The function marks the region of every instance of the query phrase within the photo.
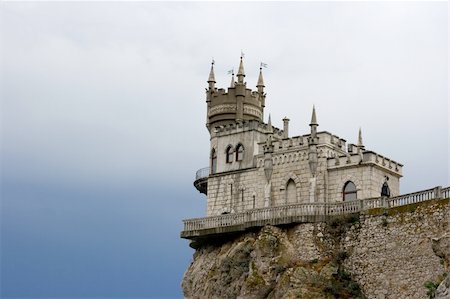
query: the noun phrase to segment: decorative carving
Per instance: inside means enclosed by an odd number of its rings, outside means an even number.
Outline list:
[[[209,113],[208,111],[208,116],[212,116],[217,114],[228,113],[236,113],[237,105],[235,104],[222,104],[210,108]]]

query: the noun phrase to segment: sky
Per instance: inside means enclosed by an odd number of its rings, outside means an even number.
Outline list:
[[[408,193],[438,186],[449,186],[449,151],[448,2],[0,2],[1,183],[1,298],[182,298],[181,279],[191,260],[193,252],[188,241],[179,238],[183,219],[205,216],[207,199],[192,186],[196,170],[208,165],[209,137],[205,124],[206,115],[205,90],[212,57],[215,61],[217,87],[227,87],[230,80],[227,71],[238,66],[241,50],[244,54],[247,87],[255,88],[260,62],[269,64],[263,71],[267,94],[265,115],[271,114],[273,126],[282,127],[282,117],[289,116],[291,136],[308,133],[312,105],[316,107],[319,127],[355,144],[360,126],[366,148],[404,164],[401,192]]]

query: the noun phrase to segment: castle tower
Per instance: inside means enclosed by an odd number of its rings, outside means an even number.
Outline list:
[[[210,131],[215,127],[223,126],[247,120],[252,120],[263,121],[263,112],[265,104],[264,84],[262,80],[262,72],[260,69],[260,77],[258,81],[258,91],[253,91],[247,87],[247,83],[244,81],[245,75],[243,58],[241,57],[237,75],[237,82],[234,81],[234,73],[232,76],[231,83],[227,90],[220,88],[215,88],[215,79],[213,65],[211,67],[211,71],[207,82],[209,87],[206,92],[207,112],[207,127]]]

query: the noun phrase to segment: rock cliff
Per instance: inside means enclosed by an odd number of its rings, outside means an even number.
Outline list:
[[[331,218],[325,223],[304,223],[281,227],[267,226],[235,235],[219,236],[194,243],[196,250],[193,260],[183,279],[182,286],[186,298],[377,298],[412,298],[448,298],[448,280],[444,280],[448,271],[449,250],[448,245],[449,201],[445,200],[433,201],[386,210],[382,209],[372,210],[365,214]]]

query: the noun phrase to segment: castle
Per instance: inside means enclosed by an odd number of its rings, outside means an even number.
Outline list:
[[[266,96],[262,70],[261,67],[255,91],[248,88],[245,79],[244,63],[241,57],[236,81],[233,73],[230,86],[226,89],[216,87],[214,63],[212,63],[206,92],[207,114],[207,128],[210,134],[210,167],[199,170],[194,185],[201,192],[207,195],[207,217],[238,214],[259,209],[279,207],[303,207],[307,204],[316,204],[347,203],[351,205],[362,200],[394,197],[399,195],[399,181],[402,176],[402,164],[365,148],[363,142],[360,129],[357,144],[347,143],[344,139],[326,131],[318,131],[318,122],[315,109],[313,106],[309,134],[289,136],[289,118],[283,118],[283,130],[272,126],[270,116],[267,123],[263,122]]]

